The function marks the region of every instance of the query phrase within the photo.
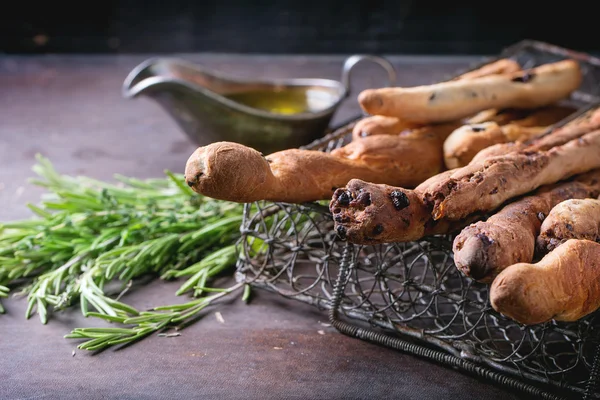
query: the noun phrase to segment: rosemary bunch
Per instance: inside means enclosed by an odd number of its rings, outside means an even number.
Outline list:
[[[84,315],[97,317],[124,325],[117,328],[91,328],[75,329],[67,338],[88,338],[78,347],[92,350],[133,341],[170,325],[176,325],[188,320],[214,301],[242,287],[240,283],[230,288],[217,289],[206,287],[209,280],[234,265],[237,255],[235,244],[238,239],[242,213],[241,205],[205,198],[195,193],[183,183],[183,177],[167,171],[165,179],[139,180],[116,175],[117,184],[113,184],[84,177],[73,177],[57,174],[49,160],[39,156],[33,170],[40,177],[30,182],[48,189],[40,205],[28,205],[37,216],[33,219],[0,224],[0,298],[9,295],[9,288],[20,288],[19,293],[28,297],[27,319],[36,311],[42,323],[46,323],[51,312],[59,311],[78,303]],[[187,278],[176,294],[191,294],[195,299],[183,304],[158,307],[149,311],[140,311],[121,301],[120,297],[135,279],[145,275],[153,275],[164,279]]]

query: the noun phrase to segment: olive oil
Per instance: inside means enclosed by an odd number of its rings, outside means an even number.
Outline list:
[[[333,105],[337,98],[335,93],[332,89],[308,87],[287,87],[279,90],[258,90],[229,94],[225,96],[234,101],[245,105],[254,108],[278,114],[290,115],[302,113],[312,113],[321,111]]]

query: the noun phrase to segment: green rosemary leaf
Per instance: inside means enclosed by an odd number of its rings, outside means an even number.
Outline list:
[[[242,220],[242,205],[205,198],[193,192],[185,183],[183,175],[165,171],[165,177],[145,180],[115,175],[116,183],[103,182],[89,177],[75,177],[59,174],[48,159],[38,155],[32,169],[37,177],[28,181],[46,190],[39,203],[28,205],[35,217],[26,220],[0,224],[0,298],[7,297],[10,287],[16,286],[27,298],[26,319],[36,313],[44,325],[54,312],[63,310],[79,303],[80,312],[87,317],[99,318],[119,326],[110,328],[75,329],[66,337],[72,339],[89,339],[78,346],[83,349],[93,350],[136,341],[156,331],[191,320],[210,304],[240,288],[241,283],[226,289],[210,289],[210,279],[234,266],[237,255],[236,243],[240,235],[239,227]],[[139,311],[127,303],[123,296],[132,282],[143,276],[152,276],[162,279],[186,278],[176,294],[191,293],[195,299],[181,304],[154,307],[151,311]],[[121,294],[108,289],[121,286]]]

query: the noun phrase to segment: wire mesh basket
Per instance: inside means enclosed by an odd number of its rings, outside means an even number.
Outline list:
[[[329,313],[332,324],[343,333],[440,362],[515,389],[544,398],[600,398],[594,387],[600,366],[594,359],[599,357],[600,313],[593,314],[574,323],[551,322],[529,327],[522,326],[494,311],[490,306],[487,285],[476,282],[460,273],[454,266],[452,250],[453,235],[440,235],[413,242],[365,246],[352,245],[340,239],[333,230],[333,220],[325,201],[306,204],[290,204],[263,201],[245,205],[237,276],[256,287],[266,289],[309,304]],[[484,60],[468,69],[474,69],[500,58],[512,58],[526,68],[571,57],[580,61],[584,75],[584,84],[569,100],[581,110],[564,121],[570,120],[600,102],[600,60],[544,43],[525,40],[506,49],[497,57]],[[327,152],[348,143],[354,121],[306,147]]]

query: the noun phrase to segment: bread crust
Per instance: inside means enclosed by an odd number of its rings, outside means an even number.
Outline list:
[[[358,100],[364,111],[370,114],[395,117],[407,121],[426,124],[458,120],[487,109],[519,108],[530,109],[547,106],[567,97],[582,84],[582,74],[579,64],[573,60],[565,60],[547,64],[524,71],[520,71],[509,74],[484,76],[473,79],[464,79],[429,85],[406,88],[402,87],[371,89],[365,90],[359,94]]]
[[[428,178],[441,172],[443,168],[442,142],[459,124],[443,124],[419,129],[402,136],[380,135],[365,138],[328,153],[310,150],[288,149],[265,156],[251,148],[233,142],[218,142],[197,149],[189,158],[186,164],[185,177],[187,184],[196,192],[212,198],[243,203],[265,200],[280,202],[299,203],[330,199],[335,189],[344,186],[354,177],[377,183],[385,183],[406,187],[414,187]]]
[[[359,140],[368,136],[381,135],[397,135],[407,130],[423,127],[425,125],[412,123],[393,117],[374,115],[362,119],[355,124],[352,132],[353,140]]]
[[[600,130],[596,130],[568,142],[561,146],[554,147],[546,151],[523,151],[495,157],[459,169],[446,179],[425,190],[425,199],[433,205],[432,214],[434,219],[447,218],[451,220],[457,220],[477,212],[489,212],[494,210],[506,201],[534,190],[543,185],[557,182],[600,167]]]
[[[558,122],[575,112],[575,108],[553,106],[540,109],[521,119],[516,119],[504,124],[488,121],[481,123],[475,123],[471,122],[459,128],[450,134],[443,144],[445,165],[449,169],[462,167],[468,165],[478,152],[490,146],[500,143],[528,140],[544,132],[549,126]]]
[[[374,135],[387,134],[396,135],[408,130],[422,127],[425,125],[407,121],[393,117],[378,115],[375,115],[364,118],[357,122],[353,129],[352,135],[354,140]],[[482,67],[458,76],[452,80],[472,79],[495,74],[504,74],[513,73],[521,70],[520,66],[516,61],[509,59],[500,59],[500,60],[487,64]],[[492,113],[482,114],[492,118],[498,113],[497,110],[488,110]]]
[[[539,253],[543,254],[553,250],[565,242],[570,239],[584,239],[594,241],[600,240],[600,200],[590,197],[597,197],[598,193],[591,193],[586,199],[574,198],[568,199],[554,206],[542,224],[537,241],[537,248]]]
[[[565,144],[546,151],[528,152],[516,152],[494,157],[477,164],[472,163],[465,167],[445,171],[426,180],[412,190],[398,187],[392,188],[370,184],[360,180],[351,180],[346,187],[358,191],[362,188],[370,193],[373,200],[372,205],[363,211],[347,205],[339,206],[334,195],[330,204],[330,211],[338,210],[339,218],[335,221],[336,229],[341,226],[347,234],[348,240],[357,244],[369,244],[417,240],[433,231],[429,227],[437,224],[440,233],[445,233],[443,226],[455,226],[448,221],[465,222],[495,210],[507,201],[530,192],[542,186],[555,183],[600,167],[600,129],[586,134]],[[411,200],[410,207],[402,211],[402,216],[391,208],[388,193],[398,190]],[[383,224],[386,234],[373,237],[371,233],[377,224]],[[360,217],[354,215],[360,212]]]
[[[586,240],[570,239],[545,256],[537,264],[517,263],[507,268],[499,274],[490,286],[490,301],[494,310],[522,324],[531,325],[547,322],[553,319],[557,321],[576,321],[598,309],[600,305],[600,244]]]
[[[561,145],[571,140],[578,138],[587,133],[593,130],[600,129],[600,108],[590,111],[560,127],[549,129],[541,135],[535,137],[527,140],[493,145],[478,152],[471,161],[470,164],[480,163],[489,158],[518,151],[532,151],[547,150],[553,147]]]
[[[463,229],[453,242],[454,261],[456,266],[463,274],[483,283],[489,283],[504,269],[516,263],[525,262],[529,263],[534,259],[536,247],[536,238],[541,228],[549,219],[554,207],[568,199],[583,199],[600,195],[600,168],[588,173],[579,175],[570,181],[541,187],[533,194],[517,200],[505,206],[485,221],[479,221]]]

